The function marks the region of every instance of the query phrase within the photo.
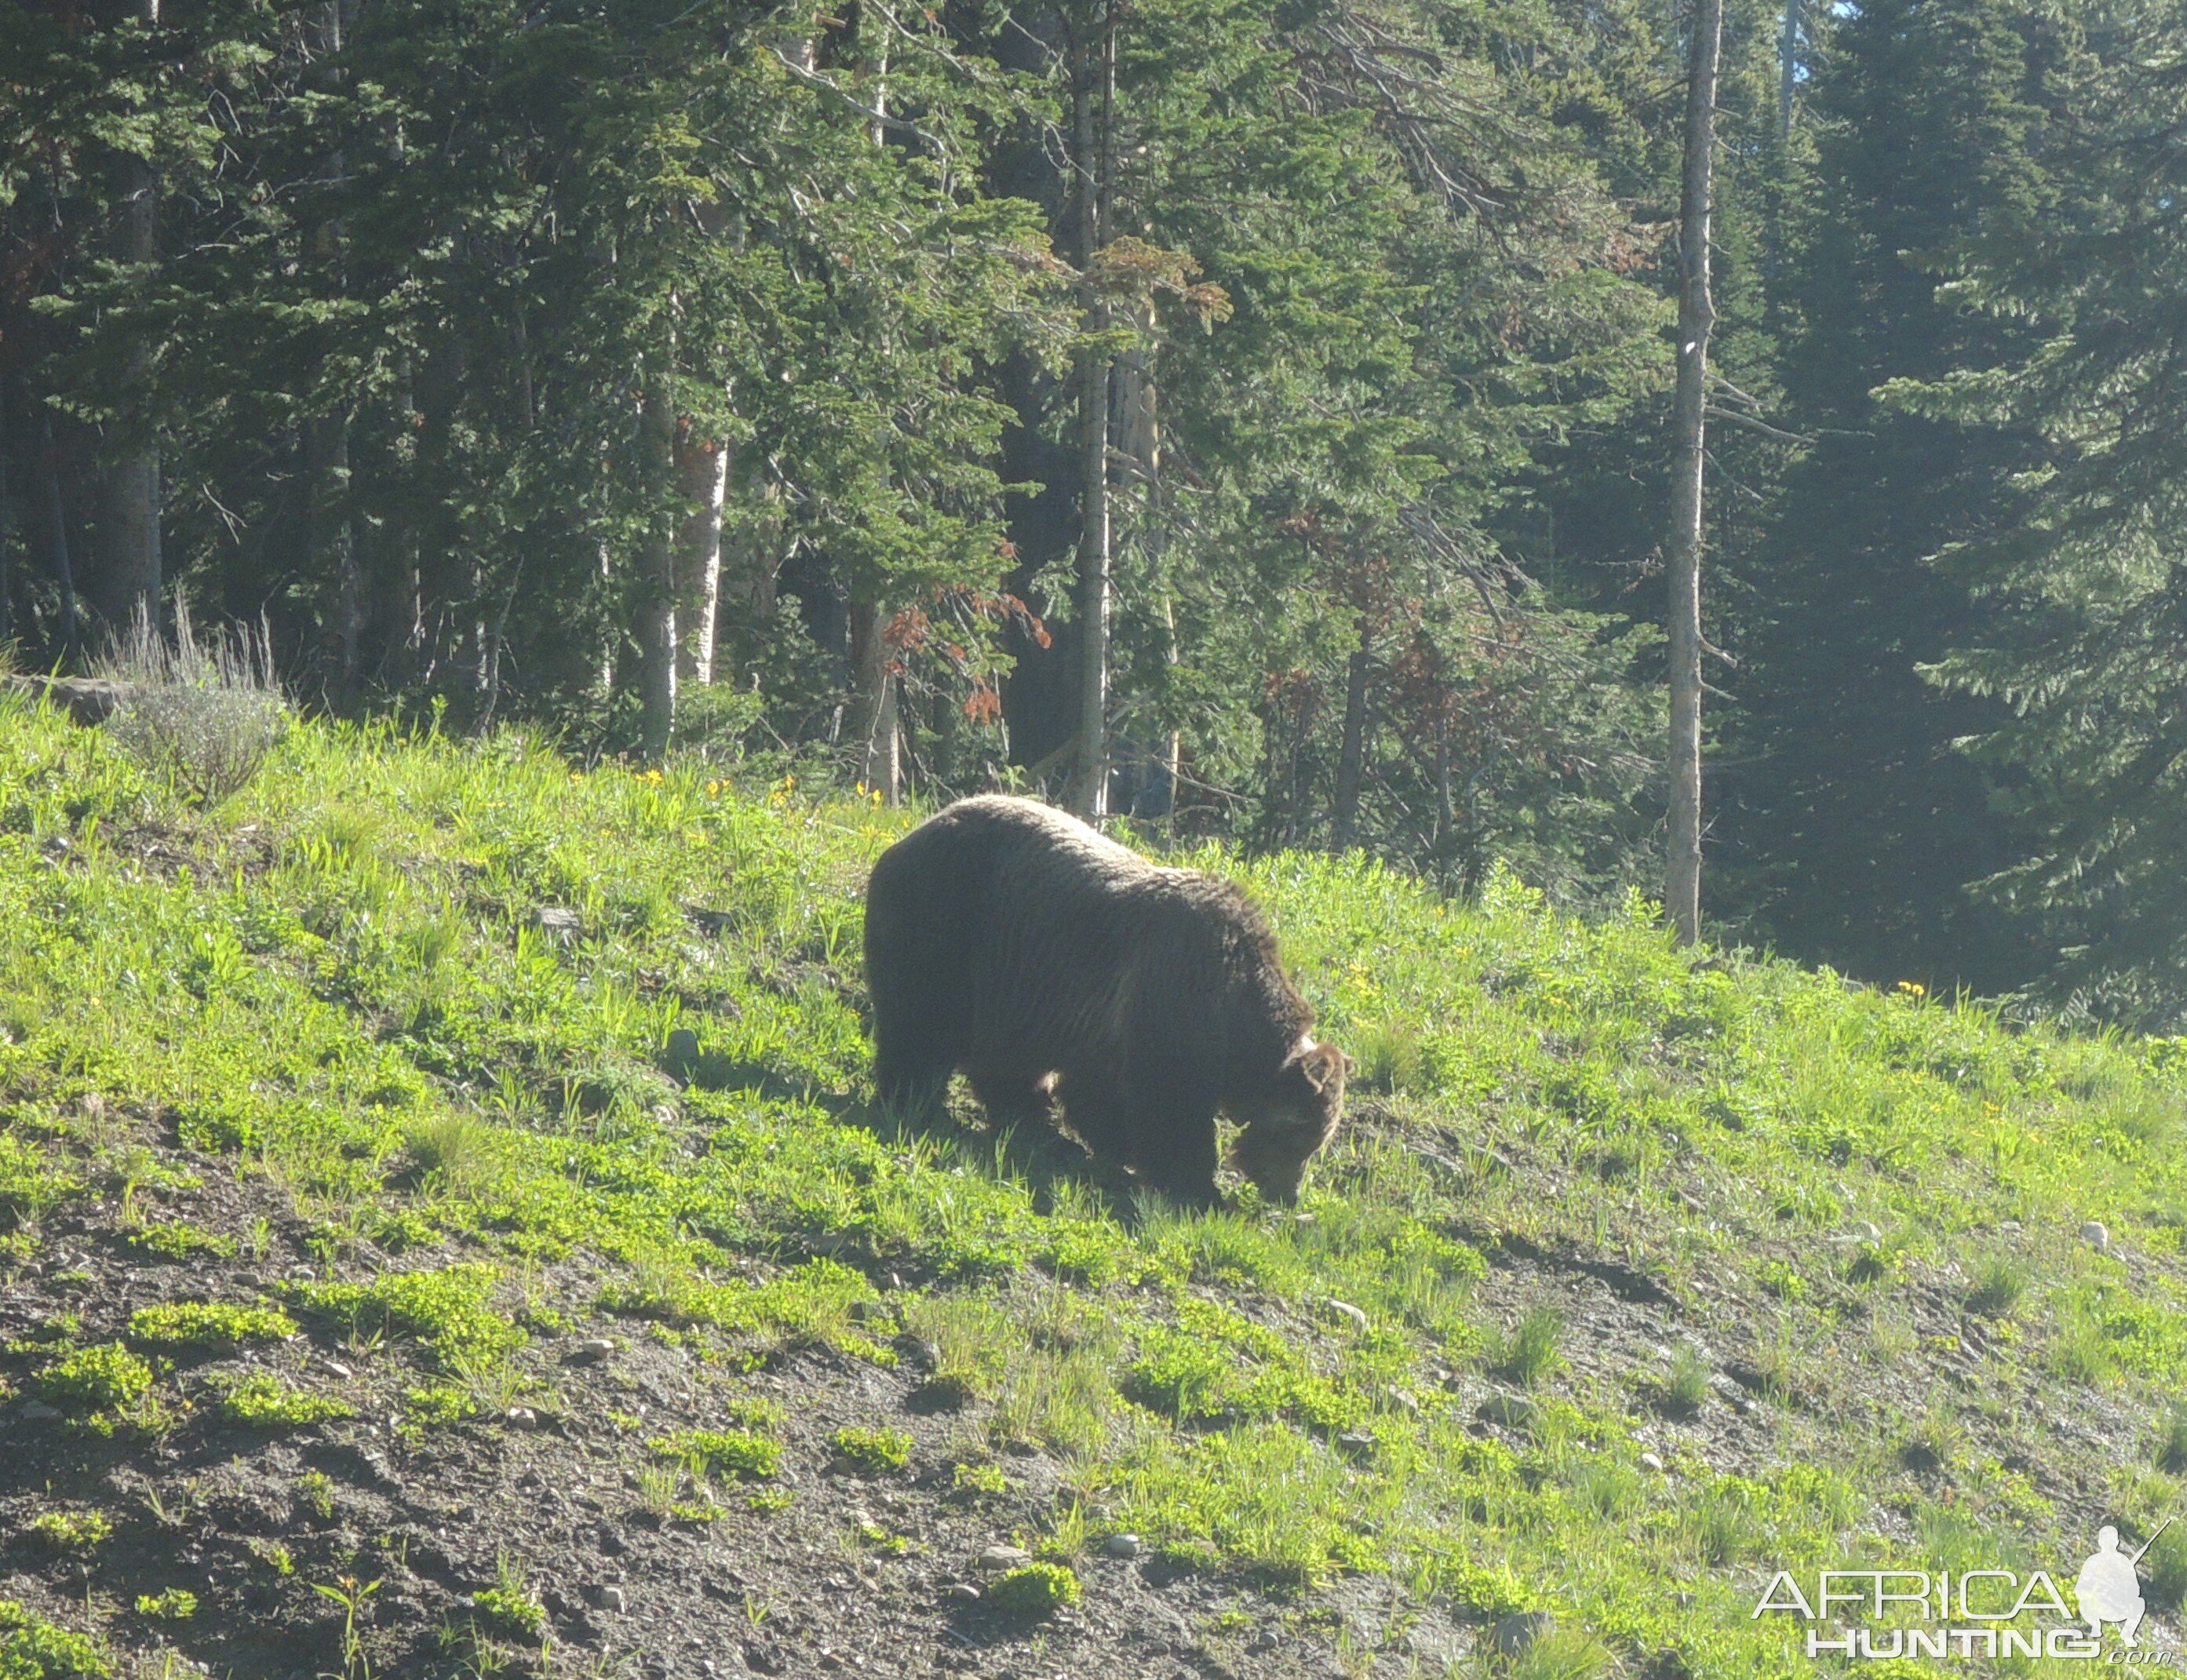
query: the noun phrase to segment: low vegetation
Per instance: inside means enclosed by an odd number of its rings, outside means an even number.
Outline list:
[[[2010,1025],[1981,1004],[1862,988],[1768,959],[1675,949],[1644,903],[1592,925],[1560,918],[1509,874],[1464,905],[1355,857],[1188,856],[1240,876],[1266,903],[1331,1038],[1375,1045],[1379,1073],[1292,1211],[1239,1188],[1208,1214],[1141,1197],[1037,1129],[909,1128],[870,1106],[858,1009],[859,884],[903,814],[683,773],[578,767],[514,733],[473,742],[301,724],[214,817],[92,731],[0,702],[0,1270],[14,1281],[0,1376],[18,1396],[0,1505],[37,1540],[0,1611],[0,1674],[104,1673],[115,1651],[216,1656],[216,1639],[262,1625],[329,1672],[428,1672],[445,1625],[470,1663],[588,1638],[604,1660],[651,1625],[537,1552],[554,1536],[514,1515],[464,1518],[453,1485],[522,1436],[648,1556],[648,1582],[709,1547],[848,1546],[860,1570],[928,1572],[894,1634],[937,1625],[947,1583],[977,1584],[964,1615],[1046,1617],[1042,1638],[1079,1638],[1119,1568],[1207,1597],[1209,1648],[1246,1651],[1217,1609],[1432,1672],[1489,1650],[1499,1619],[1540,1610],[1555,1620],[1511,1672],[1804,1675],[1786,1627],[1750,1614],[1768,1570],[2042,1561],[2070,1573],[2107,1520],[2139,1547],[2179,1503],[2187,1461],[2175,1383],[2187,1359],[2183,1045]],[[662,1621],[721,1615],[752,1641],[826,1638],[767,1604],[843,1565],[810,1560],[735,1602],[693,1591]],[[2167,1629],[2187,1557],[2168,1534],[2144,1568]],[[184,1536],[214,1559],[186,1612],[166,1564]],[[1370,1583],[1386,1612],[1347,1622],[1341,1582]],[[1017,1548],[1009,1569],[974,1570],[985,1545]],[[201,1486],[169,1446],[229,1479]]]

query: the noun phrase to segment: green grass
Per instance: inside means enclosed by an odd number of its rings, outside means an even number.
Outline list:
[[[1559,1345],[1566,1329],[1563,1315],[1553,1306],[1538,1306],[1526,1309],[1510,1332],[1495,1342],[1489,1363],[1493,1371],[1523,1386],[1532,1387],[1560,1367],[1563,1362]]]
[[[2032,1388],[2067,1415],[2093,1386],[2139,1421],[2138,1472],[2176,1501],[2187,1458],[2162,1410],[2187,1356],[2187,1159],[2175,1144],[2187,1045],[2008,1023],[1987,1006],[1864,988],[1770,959],[1677,949],[1640,902],[1591,924],[1560,917],[1508,874],[1463,905],[1358,857],[1178,856],[1238,876],[1267,906],[1326,1034],[1363,1060],[1352,1122],[1314,1165],[1297,1217],[1243,1199],[1207,1214],[1110,1201],[1057,1149],[963,1124],[915,1131],[871,1109],[857,975],[861,885],[872,859],[914,818],[862,801],[710,785],[700,770],[582,772],[525,737],[402,739],[389,728],[301,724],[217,819],[180,810],[93,733],[0,700],[0,1272],[48,1258],[51,1227],[134,1186],[133,1250],[216,1271],[267,1239],[207,1230],[189,1189],[145,1172],[144,1144],[179,1135],[192,1174],[292,1208],[318,1272],[246,1322],[138,1315],[141,1346],[220,1354],[290,1318],[320,1341],[387,1362],[409,1394],[406,1429],[481,1429],[571,1334],[671,1339],[722,1375],[793,1368],[808,1350],[874,1367],[947,1419],[963,1499],[1009,1497],[987,1456],[1027,1446],[1157,1559],[1304,1593],[1346,1571],[1386,1572],[1413,1600],[1470,1618],[1547,1607],[1572,1632],[1510,1669],[1789,1676],[1808,1671],[1751,1610],[1756,1572],[1920,1557],[1918,1512],[1950,1509],[1976,1562],[2011,1547],[2072,1564],[2090,1539],[2011,1463],[2000,1419]],[[0,1377],[70,1413],[117,1412],[196,1391],[122,1343],[70,1326],[0,1354]],[[708,1432],[651,1436],[665,1512],[687,1503],[679,1478],[769,1477],[786,1449],[781,1416],[728,1408]],[[1612,1346],[1575,1278],[1538,1256],[1636,1276],[1708,1345],[1710,1356]],[[1736,1362],[1766,1399],[1737,1464],[1678,1442],[1733,1415],[1706,1402],[1713,1374]],[[1488,1373],[1529,1389],[1522,1422],[1487,1431],[1474,1413]],[[224,1391],[273,1411],[317,1402],[270,1379]],[[1664,1431],[1665,1474],[1639,1472],[1635,1431]],[[1934,1415],[1891,1412],[1901,1388],[1942,1396]],[[541,926],[543,906],[576,912],[574,935]],[[2113,1233],[2104,1255],[2076,1237],[2091,1217]],[[697,1060],[670,1065],[677,1031],[697,1035]],[[1971,1315],[1940,1326],[1917,1301]]]

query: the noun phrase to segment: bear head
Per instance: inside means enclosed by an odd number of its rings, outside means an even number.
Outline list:
[[[1330,1140],[1341,1123],[1345,1082],[1354,1065],[1349,1057],[1335,1047],[1302,1036],[1282,1065],[1270,1086],[1234,1115],[1243,1128],[1232,1146],[1229,1163],[1272,1201],[1286,1204],[1296,1201],[1307,1160]]]

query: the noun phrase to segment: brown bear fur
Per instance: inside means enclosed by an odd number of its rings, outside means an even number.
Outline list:
[[[1294,1198],[1307,1161],[1337,1129],[1348,1059],[1312,1038],[1313,1012],[1282,969],[1271,930],[1256,907],[1230,883],[1203,873],[1158,867],[1070,817],[1032,800],[988,795],[953,804],[889,849],[875,864],[868,887],[864,950],[875,1037],[875,1081],[884,1101],[922,1108],[959,1069],[992,1117],[1044,1111],[1052,1090],[1071,1130],[1099,1157],[1134,1167],[1144,1181],[1188,1203],[1213,1200],[1218,1110],[1243,1126],[1232,1163],[1270,1197]]]

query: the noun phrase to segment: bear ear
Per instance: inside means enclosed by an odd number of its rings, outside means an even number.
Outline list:
[[[1324,1093],[1341,1082],[1352,1070],[1351,1058],[1333,1044],[1321,1043],[1303,1051],[1300,1059],[1308,1081],[1318,1093]]]

